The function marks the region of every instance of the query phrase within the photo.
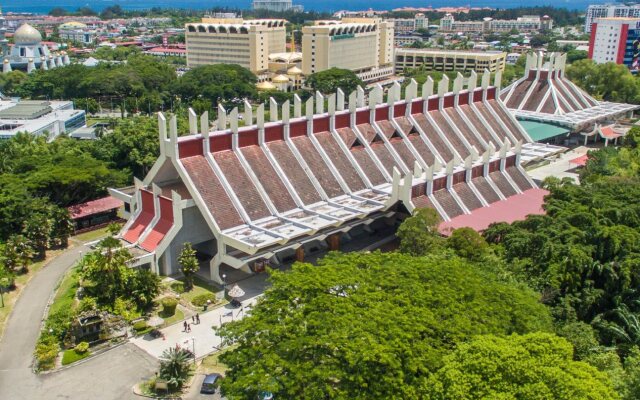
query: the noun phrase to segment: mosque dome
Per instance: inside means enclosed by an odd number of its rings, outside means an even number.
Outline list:
[[[276,89],[275,84],[274,86],[271,82],[265,81],[264,82],[258,83],[256,86],[258,90],[272,90]]]
[[[278,75],[272,79],[272,82],[277,83],[285,83],[289,82],[289,78],[287,76],[283,75]]]
[[[72,21],[60,25],[58,29],[60,30],[73,29],[83,29],[87,28],[87,25],[83,23],[76,21]]]
[[[34,45],[38,44],[42,41],[42,37],[39,31],[30,25],[26,23],[18,27],[13,36],[15,45]]]
[[[302,70],[296,66],[292,66],[287,72],[288,75],[292,75],[297,76],[295,75],[300,75],[302,74]]]

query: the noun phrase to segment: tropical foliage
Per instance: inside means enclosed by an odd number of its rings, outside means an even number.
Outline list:
[[[272,279],[273,285],[247,318],[223,326],[220,332],[226,344],[237,344],[236,348],[222,356],[222,361],[230,367],[223,385],[224,394],[230,399],[253,398],[261,390],[271,391],[277,398],[328,398],[345,399],[390,398],[415,399],[424,397],[429,375],[442,367],[442,357],[457,345],[479,334],[494,334],[503,335],[551,330],[551,320],[547,310],[538,302],[535,293],[505,284],[479,266],[446,253],[422,257],[414,257],[397,253],[347,254],[331,253],[317,265],[297,264],[290,273],[273,272]]]
[[[190,361],[192,354],[185,350],[176,346],[165,350],[160,358],[160,363],[159,378],[164,380],[168,383],[170,390],[176,390],[181,388],[188,378],[190,371]]]
[[[191,243],[187,242],[184,246],[181,252],[178,257],[178,262],[181,268],[181,270],[185,278],[185,290],[191,290],[193,286],[193,278],[194,274],[198,271],[199,267],[199,263],[196,257],[196,251],[192,247]]]
[[[481,399],[524,399],[533,400],[540,399],[605,400],[618,398],[610,380],[607,375],[586,363],[573,360],[573,349],[570,343],[563,339],[548,333],[534,333],[525,335],[515,335],[504,337],[489,335],[477,337],[467,343],[462,344],[451,354],[444,357],[442,367],[430,377],[424,389],[428,394],[425,398],[436,400]]]
[[[341,89],[347,96],[359,86],[364,86],[362,81],[357,76],[355,73],[349,70],[337,68],[333,68],[315,73],[308,76],[306,83],[309,86],[315,91],[319,91],[325,94],[331,94],[336,93],[337,89]]]

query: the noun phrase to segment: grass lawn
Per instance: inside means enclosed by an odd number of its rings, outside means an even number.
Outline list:
[[[66,273],[56,291],[53,302],[49,310],[49,316],[65,308],[73,308],[75,295],[78,285],[78,281],[79,267],[73,267]]]
[[[195,276],[193,281],[194,285],[190,291],[182,293],[179,293],[181,298],[189,302],[190,303],[197,296],[204,294],[212,294],[215,296],[216,293],[221,291],[222,287],[208,282],[197,276]],[[180,277],[179,281],[184,283],[184,279]]]
[[[166,316],[161,309],[158,313],[158,316],[164,319],[164,326],[168,326],[173,324],[184,319],[184,313],[178,308],[176,308],[175,313],[171,316]]]
[[[64,250],[56,250],[52,251],[47,251],[47,259],[35,263],[29,266],[29,273],[17,276],[15,280],[16,289],[7,293],[3,293],[4,307],[0,307],[0,339],[4,331],[5,324],[15,303],[17,300],[22,290],[30,279],[50,260],[60,254]]]
[[[70,349],[65,351],[64,351],[62,359],[62,365],[67,365],[73,363],[89,356],[91,352],[87,351],[83,353],[77,353],[74,349]]]
[[[69,239],[84,243],[87,242],[91,242],[106,237],[108,234],[108,227],[104,227],[99,229],[79,234],[80,235],[73,236]]]
[[[205,374],[216,373],[225,374],[228,368],[225,364],[219,362],[219,357],[224,353],[232,349],[236,346],[231,346],[226,348],[221,351],[214,353],[204,358],[201,363],[200,368],[200,372]]]

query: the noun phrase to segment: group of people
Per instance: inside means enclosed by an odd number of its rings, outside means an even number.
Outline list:
[[[192,321],[192,324],[200,324],[200,318],[199,313],[197,313],[191,317]],[[186,319],[183,323],[184,331],[185,332],[190,332],[191,330],[191,324],[188,323]]]

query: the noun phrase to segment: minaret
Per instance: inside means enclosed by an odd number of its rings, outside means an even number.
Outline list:
[[[3,62],[3,73],[7,73],[12,71],[11,65],[9,61],[9,59],[5,58]]]
[[[35,65],[34,60],[33,58],[29,58],[27,68],[27,73],[31,73],[32,72],[36,69]]]
[[[45,56],[41,57],[41,63],[40,68],[43,70],[48,70],[47,60]]]

